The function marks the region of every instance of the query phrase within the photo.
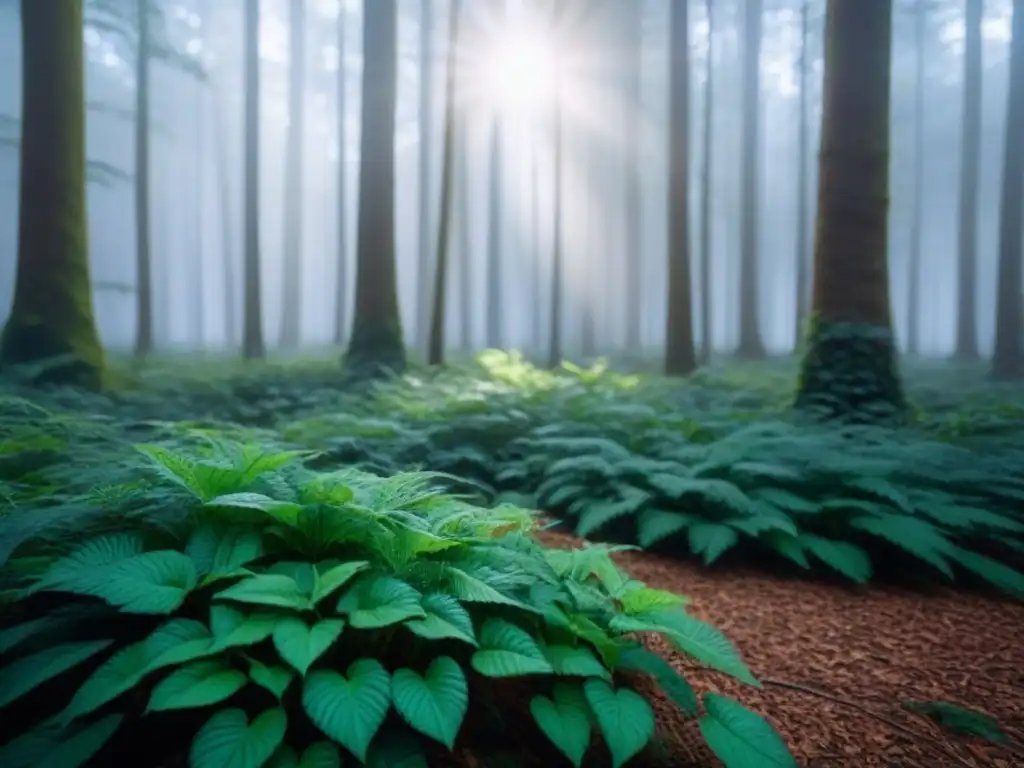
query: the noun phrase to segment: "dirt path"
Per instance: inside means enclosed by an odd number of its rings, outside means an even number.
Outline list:
[[[857,589],[778,579],[757,571],[718,571],[637,552],[616,557],[630,576],[691,597],[690,613],[719,627],[736,645],[754,675],[767,684],[762,691],[739,685],[719,674],[701,670],[676,653],[671,660],[700,691],[713,690],[735,696],[747,706],[766,715],[785,738],[801,766],[848,768],[891,766],[939,768],[946,766],[1024,766],[1024,749],[1013,752],[975,740],[948,735],[929,722],[901,710],[899,700],[950,701],[990,713],[1019,744],[1024,743],[1024,604],[949,591],[926,597],[908,591],[879,587]],[[667,701],[658,702],[661,733],[666,736],[680,765],[718,765],[703,743],[695,722],[683,720]],[[572,546],[573,538],[549,532],[542,534],[547,544]]]

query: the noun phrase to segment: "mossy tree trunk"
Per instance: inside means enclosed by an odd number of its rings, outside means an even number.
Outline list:
[[[888,213],[888,172],[890,148],[890,87],[892,0],[829,0],[827,17],[823,107],[811,323],[795,406],[826,417],[862,421],[902,420],[906,411],[893,342],[887,261]]]
[[[245,7],[244,36],[244,72],[245,88],[244,121],[244,289],[242,355],[244,359],[258,359],[264,357],[265,351],[262,323],[262,292],[260,236],[260,72],[259,46],[260,0],[249,0]]]
[[[357,226],[357,266],[353,330],[346,355],[346,364],[351,374],[358,377],[373,377],[404,370],[406,361],[397,293],[394,195],[395,181],[395,128],[397,93],[397,0],[373,0],[364,10],[361,157],[359,176],[359,208]]]
[[[21,7],[23,54],[23,110],[20,173],[20,203],[17,269],[13,307],[0,337],[0,365],[31,363],[59,357],[64,361],[48,366],[41,379],[95,388],[101,387],[104,358],[93,314],[88,252],[85,179],[85,119],[83,29],[83,0],[43,3],[38,0],[23,0]]]
[[[693,332],[689,236],[689,115],[690,79],[687,4],[673,2],[670,7],[669,123],[668,223],[668,312],[667,316],[665,370],[667,375],[684,376],[696,369]]]
[[[1022,237],[1021,216],[1024,211],[1024,145],[1021,138],[1024,133],[1024,0],[1014,0],[1010,60],[1010,83],[1003,159],[997,282],[995,344],[992,366],[992,377],[1004,379],[1024,377],[1024,298],[1022,294]]]

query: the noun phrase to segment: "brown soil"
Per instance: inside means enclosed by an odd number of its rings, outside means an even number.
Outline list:
[[[764,689],[746,687],[718,673],[703,669],[681,654],[658,647],[698,690],[728,694],[768,718],[789,745],[799,765],[811,768],[940,768],[962,766],[1024,767],[1024,604],[974,594],[945,591],[926,596],[892,587],[850,588],[783,579],[751,570],[717,570],[637,552],[616,557],[632,578],[691,597],[690,613],[718,627],[731,639]],[[948,701],[985,712],[996,719],[1018,746],[1008,748],[946,733],[928,720],[902,710],[899,701]],[[652,697],[669,766],[707,768],[721,765],[703,743],[696,720],[688,720],[667,700],[655,692]],[[546,543],[555,546],[579,545],[572,537],[550,531],[540,534]],[[459,768],[484,768],[489,762],[464,753],[456,758]],[[651,755],[636,758],[631,764],[650,766],[663,761]],[[595,754],[594,766],[605,762]]]

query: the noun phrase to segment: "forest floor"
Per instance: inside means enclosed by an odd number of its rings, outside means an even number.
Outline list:
[[[1024,462],[1024,398],[1018,386],[991,384],[975,369],[920,364],[907,372],[917,418],[913,427],[896,431],[820,429],[788,419],[792,365],[720,366],[686,384],[572,366],[558,375],[532,369],[520,359],[496,354],[440,377],[414,371],[405,381],[354,394],[338,390],[335,363],[296,361],[245,373],[200,362],[121,371],[122,387],[104,395],[34,390],[15,383],[0,389],[0,502],[9,504],[0,531],[0,583],[7,560],[47,522],[45,494],[90,494],[128,488],[132,444],[192,445],[208,437],[267,446],[268,450],[312,449],[317,470],[352,464],[385,476],[420,467],[448,474],[452,489],[485,508],[499,501],[542,511],[565,524],[534,533],[548,547],[577,547],[596,538],[644,546],[612,555],[629,577],[689,598],[688,613],[725,633],[761,687],[744,684],[660,638],[643,637],[701,696],[710,691],[734,698],[775,726],[799,766],[1018,767],[1024,764]],[[686,715],[646,678],[638,685],[657,713],[657,742],[628,765],[721,766],[705,739],[704,719]],[[451,758],[436,764],[461,768],[505,765],[460,742]],[[524,746],[512,763],[532,766],[531,741],[543,737],[527,722],[521,735],[510,725],[511,742]],[[611,763],[592,748],[583,765],[601,767]],[[734,755],[727,767],[785,764],[746,762]],[[19,514],[39,506],[35,519]]]

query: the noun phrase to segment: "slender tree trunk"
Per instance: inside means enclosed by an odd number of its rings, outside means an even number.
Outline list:
[[[487,274],[486,295],[487,299],[486,318],[486,345],[490,348],[500,348],[504,340],[503,318],[502,283],[503,183],[502,129],[499,115],[495,115],[491,128],[489,157],[490,171],[488,200],[489,204],[487,252]]]
[[[553,370],[561,364],[563,357],[563,350],[561,321],[562,319],[563,245],[563,134],[564,124],[562,97],[562,58],[559,52],[560,43],[556,42],[555,67],[555,84],[553,114],[553,197],[552,274],[548,366]],[[556,37],[563,34],[561,14],[556,12]]]
[[[762,0],[746,0],[744,11],[743,41],[743,85],[742,120],[743,130],[741,152],[742,179],[741,186],[741,242],[739,332],[738,356],[750,359],[762,358],[765,352],[761,336],[759,314],[759,244],[760,158],[758,153],[760,141],[760,62],[763,14]]]
[[[961,139],[961,170],[959,194],[958,261],[957,269],[959,298],[957,308],[957,329],[955,357],[963,361],[975,361],[980,358],[977,337],[977,251],[978,197],[982,103],[982,23],[984,11],[984,0],[966,0],[964,54],[964,94]]]
[[[245,8],[244,49],[245,108],[244,143],[244,176],[243,185],[245,197],[244,223],[244,289],[242,354],[245,359],[260,359],[265,355],[262,324],[260,221],[259,199],[260,195],[260,71],[259,46],[260,0],[249,0]]]
[[[580,176],[581,189],[585,191],[581,199],[575,200],[573,214],[583,220],[579,230],[579,240],[582,246],[581,251],[576,257],[583,261],[583,271],[581,276],[580,307],[582,311],[580,352],[583,359],[587,361],[596,355],[597,336],[595,306],[598,299],[600,263],[595,246],[596,241],[595,230],[600,224],[594,213],[594,206],[589,190],[598,188],[596,153],[592,152],[593,144],[588,134],[578,135],[575,141],[580,158],[577,170]]]
[[[217,181],[219,187],[222,260],[224,287],[224,309],[226,346],[233,349],[238,344],[238,313],[237,298],[238,282],[236,268],[236,253],[234,236],[235,219],[229,177],[228,149],[224,128],[220,96],[215,93],[212,107],[214,124],[213,128],[215,145],[214,149]]]
[[[301,344],[301,317],[303,260],[302,255],[302,230],[304,135],[304,100],[306,77],[305,27],[306,23],[305,0],[290,0],[290,43],[289,47],[290,69],[287,142],[286,147],[284,218],[282,321],[278,346],[288,350],[295,350]]]
[[[23,0],[21,4],[22,53],[22,137],[20,155],[18,254],[12,310],[0,336],[0,366],[38,362],[64,356],[65,360],[49,365],[40,378],[97,389],[102,385],[103,353],[94,318],[89,265],[85,181],[85,104],[82,0],[66,0],[56,3]]]
[[[421,0],[420,38],[419,145],[419,200],[418,223],[419,245],[415,308],[416,312],[415,321],[417,346],[425,346],[430,330],[429,326],[431,296],[430,283],[432,250],[436,249],[437,243],[431,226],[432,218],[431,155],[433,139],[433,115],[434,17],[433,0]]]
[[[544,335],[542,317],[542,268],[544,261],[542,252],[540,184],[540,162],[539,153],[535,142],[534,150],[531,154],[530,165],[531,236],[531,301],[533,314],[531,330],[531,346],[536,354],[542,348]]]
[[[992,364],[992,375],[997,378],[1019,378],[1024,376],[1024,299],[1022,295],[1022,239],[1021,218],[1024,213],[1024,146],[1021,141],[1024,131],[1024,0],[1014,0],[1010,57],[1010,81],[1003,160],[998,259],[995,342]]]
[[[708,42],[702,140],[703,167],[701,176],[700,207],[701,311],[701,329],[702,339],[701,358],[704,363],[709,362],[713,351],[712,306],[712,282],[711,278],[712,260],[712,227],[711,184],[713,168],[713,143],[712,138],[714,122],[714,41],[715,30],[713,0],[706,0],[705,11],[708,23],[707,38]]]
[[[795,406],[821,417],[859,421],[903,421],[906,411],[893,342],[888,274],[888,191],[890,144],[890,107],[893,0],[832,0],[828,3],[817,222],[811,322]]]
[[[357,226],[357,264],[354,325],[345,361],[351,374],[360,378],[372,378],[403,371],[406,363],[397,291],[394,194],[395,186],[395,132],[398,72],[398,20],[396,0],[374,0],[364,8],[361,155],[359,177],[359,210]]]
[[[473,261],[469,175],[468,140],[468,120],[464,112],[459,117],[459,132],[461,136],[457,151],[456,168],[458,178],[455,186],[458,191],[457,200],[459,204],[456,216],[459,229],[459,302],[461,306],[460,317],[460,341],[463,352],[469,353],[473,347],[472,333],[474,298],[472,265]]]
[[[336,106],[338,167],[336,183],[337,259],[335,294],[334,343],[340,346],[344,342],[347,323],[348,249],[347,205],[347,176],[346,172],[347,140],[346,122],[347,118],[346,93],[347,81],[345,59],[347,47],[346,43],[345,4],[340,3],[338,12],[336,41],[338,61]]]
[[[801,7],[801,36],[800,40],[798,122],[798,179],[796,229],[796,308],[795,347],[799,348],[808,314],[811,259],[810,251],[808,218],[809,210],[808,172],[809,142],[808,89],[810,58],[808,47],[809,27],[809,0],[804,0]]]
[[[927,21],[927,4],[931,0],[917,0],[915,12],[915,91],[914,114],[914,185],[907,286],[907,351],[909,355],[918,355],[920,351],[920,289],[923,239],[924,173],[925,107],[924,103],[925,85],[925,45]]]
[[[444,339],[451,223],[453,218],[452,206],[453,168],[455,162],[456,84],[456,70],[460,45],[460,34],[461,0],[452,0],[449,10],[448,49],[445,76],[445,102],[443,135],[440,213],[433,283],[433,294],[427,359],[428,365],[441,365],[444,360]]]
[[[690,73],[687,2],[674,3],[670,7],[669,138],[668,222],[668,309],[666,331],[665,372],[672,376],[685,376],[697,368],[693,340],[689,234],[689,167]]]
[[[150,124],[149,85],[150,25],[148,0],[138,0],[136,8],[138,31],[136,51],[135,130],[135,177],[134,181],[136,245],[136,327],[134,351],[136,358],[145,358],[152,353],[154,345],[153,306],[153,285],[149,196],[150,182],[149,143]]]
[[[199,348],[203,349],[205,345],[205,248],[206,240],[205,233],[206,211],[205,195],[206,141],[207,122],[206,117],[206,86],[204,82],[195,82],[193,86],[196,90],[197,104],[196,113],[196,144],[195,153],[197,186],[194,213],[196,217],[196,224],[194,258],[194,287],[196,304],[195,319],[195,340]]]
[[[642,181],[641,162],[642,64],[642,42],[643,4],[638,2],[624,3],[624,25],[626,60],[624,68],[626,81],[625,94],[626,109],[624,130],[626,179],[625,188],[625,291],[626,315],[625,342],[628,349],[639,350],[642,343],[643,287]]]

